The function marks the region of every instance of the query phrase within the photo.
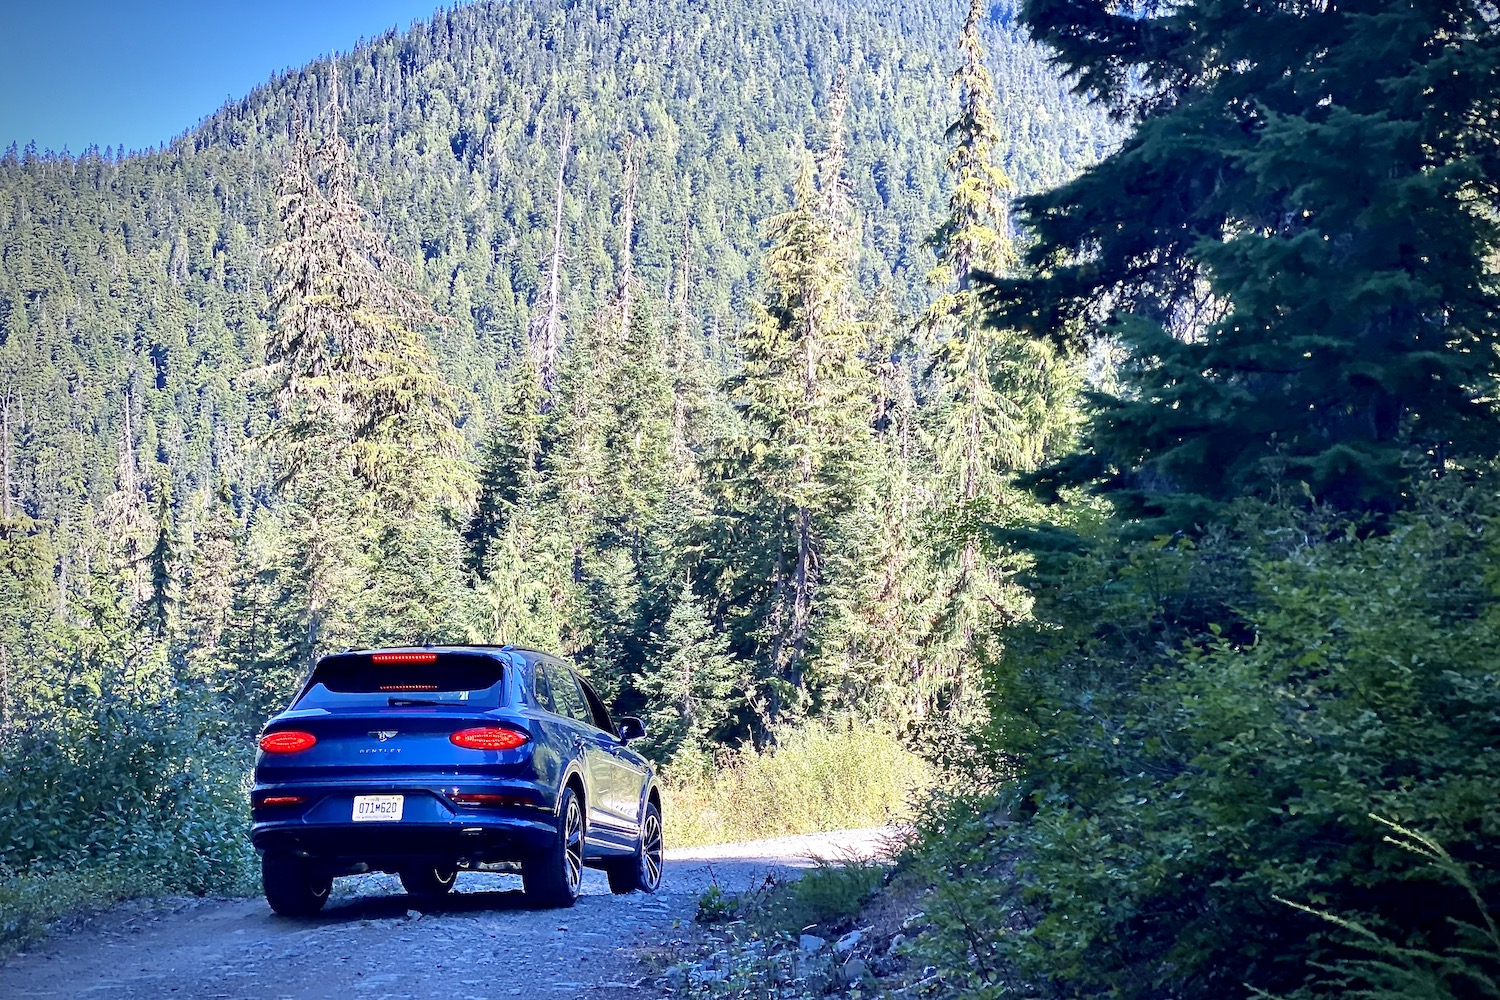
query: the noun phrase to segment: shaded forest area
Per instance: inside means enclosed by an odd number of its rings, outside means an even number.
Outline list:
[[[215,891],[243,878],[242,747],[314,653],[349,644],[484,639],[562,650],[618,705],[648,716],[654,752],[681,781],[707,774],[725,745],[773,748],[804,724],[855,725],[919,749],[948,775],[901,867],[922,886],[922,917],[905,948],[932,995],[965,997],[1500,996],[1496,515],[1500,29],[1493,5],[1473,0],[1276,3],[1029,0],[1018,7],[908,3],[518,4],[464,7],[263,87],[158,153],[63,157],[13,151],[0,161],[0,341],[4,483],[1,651],[5,790],[18,804],[0,835],[0,898],[25,902],[91,830],[86,887]]]

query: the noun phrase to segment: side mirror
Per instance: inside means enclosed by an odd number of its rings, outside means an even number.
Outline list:
[[[636,717],[621,717],[618,726],[618,733],[621,740],[627,743],[632,740],[643,738],[646,734],[646,729],[642,720]]]

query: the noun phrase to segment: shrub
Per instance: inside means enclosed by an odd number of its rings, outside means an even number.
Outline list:
[[[931,853],[940,889],[970,911],[938,923],[924,948],[959,981],[1001,992],[1006,981],[1070,996],[1219,998],[1301,990],[1315,965],[1338,958],[1323,921],[1275,902],[1278,896],[1377,925],[1406,947],[1442,951],[1456,934],[1447,917],[1472,905],[1452,883],[1406,863],[1405,851],[1380,839],[1371,812],[1429,832],[1474,870],[1478,894],[1492,905],[1500,888],[1500,799],[1494,792],[1500,768],[1500,602],[1496,585],[1495,498],[1450,483],[1425,488],[1414,511],[1391,519],[1376,533],[1265,505],[1244,505],[1233,525],[1194,539],[1168,538],[1121,547],[1102,537],[1038,588],[1037,622],[1010,633],[1005,659],[995,665],[994,739],[1021,765],[1017,782],[998,800],[956,800],[927,824],[938,832]],[[975,982],[974,955],[999,969],[991,980]]]
[[[87,714],[23,723],[0,734],[0,942],[31,937],[40,922],[81,902],[102,902],[151,892],[209,893],[247,891],[253,883],[254,853],[247,839],[248,817],[245,782],[251,754],[238,730],[213,706],[185,702],[152,710],[104,705]]]
[[[830,724],[811,723],[781,734],[774,749],[760,754],[747,745],[694,769],[679,768],[665,774],[664,819],[669,847],[695,846],[831,830],[878,826],[909,815],[914,796],[933,782],[931,768],[892,733],[877,725],[848,721]]]

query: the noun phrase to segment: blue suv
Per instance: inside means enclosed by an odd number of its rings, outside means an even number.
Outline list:
[[[395,873],[408,892],[435,897],[452,889],[458,870],[520,870],[526,896],[538,907],[572,906],[579,893],[583,866],[603,869],[613,892],[654,891],[661,883],[663,856],[661,797],[654,766],[626,744],[645,735],[641,720],[626,716],[616,728],[599,696],[565,662],[544,653],[512,647],[432,646],[349,651],[320,658],[291,707],[265,724],[251,792],[252,842],[260,855],[264,895],[274,911],[285,916],[310,916],[323,906],[336,876],[375,871]]]

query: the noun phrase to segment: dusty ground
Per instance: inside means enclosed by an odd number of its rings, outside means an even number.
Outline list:
[[[167,899],[118,906],[72,932],[56,935],[0,967],[0,998],[95,997],[123,1000],[192,997],[244,1000],[339,997],[461,1000],[515,996],[639,1000],[662,995],[636,956],[687,934],[699,895],[714,881],[731,893],[794,876],[818,859],[875,854],[890,835],[887,830],[861,830],[670,852],[662,889],[654,895],[611,896],[602,873],[588,871],[583,896],[572,910],[534,911],[523,907],[518,876],[461,872],[454,895],[434,905],[416,907],[393,876],[378,875],[338,880],[326,910],[313,920],[297,921],[275,917],[262,900]]]

